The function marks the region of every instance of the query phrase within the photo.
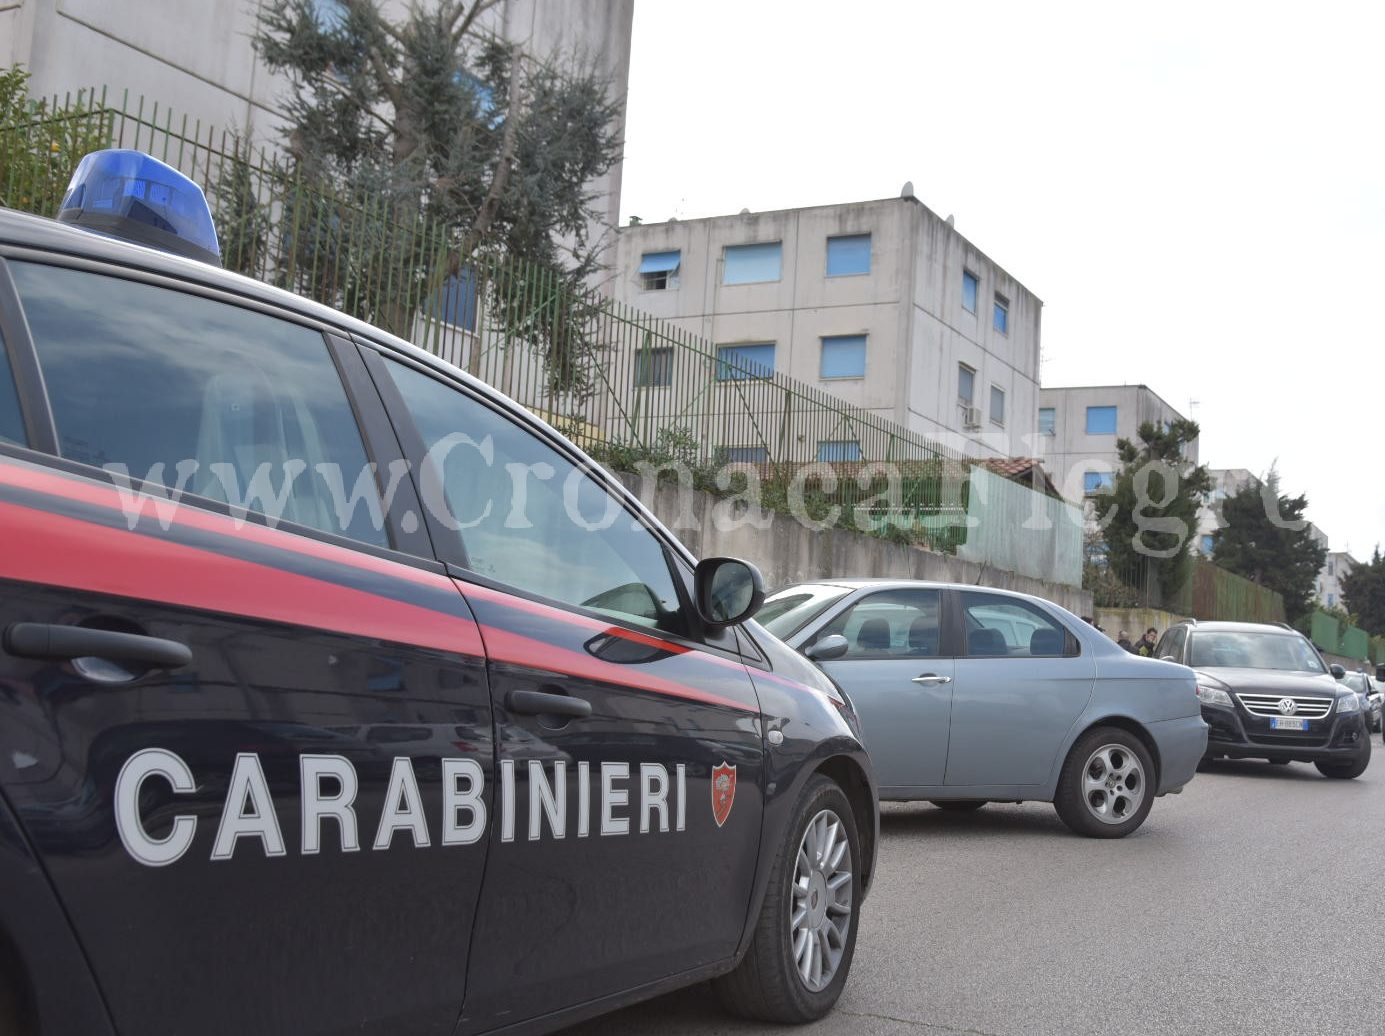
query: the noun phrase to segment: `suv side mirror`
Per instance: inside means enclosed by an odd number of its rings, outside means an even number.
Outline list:
[[[716,630],[745,622],[758,611],[765,597],[763,580],[758,568],[737,558],[706,558],[697,565],[694,574],[694,594],[696,607],[704,623]]]
[[[839,634],[832,634],[822,638],[802,652],[809,659],[816,662],[830,661],[842,657],[849,649],[850,645],[846,638]]]
[[[1340,680],[1344,678],[1346,674],[1345,669],[1341,664],[1333,663],[1328,667],[1331,674],[1335,679]]]

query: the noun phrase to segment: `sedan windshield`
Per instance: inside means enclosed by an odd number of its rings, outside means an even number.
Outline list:
[[[820,614],[832,604],[851,592],[850,588],[832,585],[814,584],[799,584],[779,590],[771,594],[755,617],[758,622],[776,636],[782,639],[790,636]]]
[[[1305,640],[1298,635],[1242,631],[1198,631],[1191,635],[1190,665],[1195,668],[1245,668],[1320,673],[1326,672],[1317,655]]]

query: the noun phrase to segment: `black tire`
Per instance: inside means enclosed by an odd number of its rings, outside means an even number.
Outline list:
[[[1370,741],[1364,741],[1365,749],[1356,759],[1346,762],[1318,762],[1314,764],[1325,777],[1333,779],[1354,779],[1362,775],[1368,767],[1371,756]]]
[[[989,800],[930,800],[932,805],[940,809],[955,812],[962,812],[975,811],[986,805]]]
[[[1151,757],[1139,738],[1122,728],[1110,727],[1097,727],[1084,734],[1073,746],[1062,768],[1054,800],[1054,806],[1061,820],[1075,833],[1092,838],[1122,838],[1136,830],[1144,821],[1152,806],[1157,784],[1157,778]],[[1132,755],[1142,773],[1140,787],[1142,793],[1134,809],[1117,822],[1106,822],[1096,816],[1084,796],[1082,784],[1087,765],[1094,754],[1108,746]]]
[[[768,885],[748,951],[734,970],[713,983],[724,1006],[734,1014],[761,1021],[796,1024],[814,1021],[826,1015],[838,1000],[850,970],[859,923],[862,890],[860,843],[851,805],[839,785],[819,773],[806,783],[768,878]],[[791,888],[798,851],[811,821],[826,809],[833,812],[841,824],[850,849],[852,894],[849,921],[842,957],[830,982],[820,991],[811,990],[798,971],[792,947],[790,923]]]

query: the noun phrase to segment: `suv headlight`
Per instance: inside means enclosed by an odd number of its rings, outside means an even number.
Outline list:
[[[1360,701],[1358,696],[1354,693],[1342,695],[1337,698],[1336,707],[1337,714],[1346,714],[1355,713],[1360,711]]]
[[[1227,685],[1216,679],[1204,673],[1198,672],[1196,676],[1196,694],[1200,701],[1205,704],[1221,706],[1231,708],[1233,704]]]

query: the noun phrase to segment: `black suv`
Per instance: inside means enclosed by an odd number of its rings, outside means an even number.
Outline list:
[[[1203,717],[1210,729],[1205,758],[1262,758],[1278,765],[1298,761],[1313,762],[1326,777],[1352,779],[1365,772],[1372,753],[1358,694],[1337,681],[1344,674],[1340,666],[1328,666],[1310,640],[1286,625],[1186,620],[1169,628],[1157,644],[1155,656],[1188,665],[1195,670]]]

